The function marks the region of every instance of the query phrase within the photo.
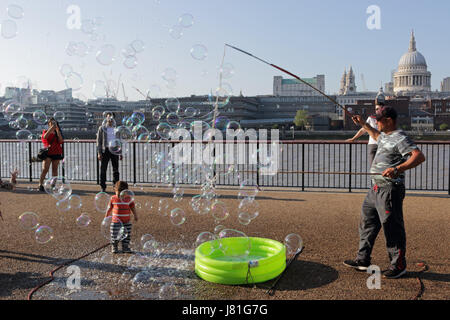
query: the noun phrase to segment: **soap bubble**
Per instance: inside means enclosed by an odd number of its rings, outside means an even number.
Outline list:
[[[160,288],[159,293],[159,299],[162,300],[169,300],[176,299],[178,296],[179,295],[178,290],[174,284],[172,283],[166,283]]]
[[[167,199],[160,199],[159,202],[158,213],[163,216],[167,216],[168,214],[169,204]]]
[[[95,201],[94,199],[96,210],[101,213],[106,213],[107,210],[110,202],[111,197],[106,193],[104,192],[99,192],[95,197]]]
[[[179,25],[174,25],[169,29],[169,33],[172,38],[177,40],[181,38],[183,35],[183,27]]]
[[[176,208],[171,211],[170,218],[173,225],[179,226],[183,224],[186,220],[186,216],[185,211],[179,208]]]
[[[144,51],[145,47],[145,45],[143,41],[138,39],[136,40],[134,40],[130,45],[135,51],[136,53],[140,53]]]
[[[36,241],[40,244],[45,244],[49,242],[53,239],[53,229],[47,226],[40,226],[35,232],[35,237]]]
[[[18,32],[18,28],[16,22],[12,20],[8,19],[7,20],[3,20],[0,25],[1,27],[1,34],[3,38],[7,39],[11,39],[17,36]]]
[[[286,247],[287,256],[295,254],[300,250],[303,248],[303,241],[300,235],[296,234],[290,234],[285,237],[284,243]]]
[[[184,191],[182,188],[177,187],[172,190],[172,191],[174,195],[173,199],[175,203],[176,202],[180,202],[183,199]]]
[[[97,80],[94,82],[93,89],[93,94],[96,98],[103,99],[101,98],[106,98],[107,92],[107,87],[105,82],[101,80]]]
[[[129,190],[123,190],[120,194],[119,196],[121,203],[128,204],[128,205],[135,201],[135,195],[133,191]]]
[[[22,228],[26,230],[33,230],[38,228],[39,224],[39,217],[36,213],[32,212],[24,212],[19,218],[19,223],[21,227]]]
[[[17,132],[16,133],[16,138],[20,141],[27,141],[29,140],[31,135],[32,135],[30,131],[26,130],[21,130]]]
[[[175,69],[171,68],[167,68],[163,71],[162,75],[162,78],[167,81],[174,80],[176,80],[177,77],[177,73]],[[170,110],[173,111],[177,111],[175,110]]]
[[[104,218],[101,225],[101,233],[107,240],[114,241],[119,241],[123,240],[126,236],[126,232],[122,222],[119,220],[114,220],[114,223],[113,221],[113,217],[111,216],[107,216],[109,217]],[[112,225],[116,226],[114,227],[114,233],[112,229],[111,231]]]
[[[143,271],[136,274],[131,281],[132,285],[136,287],[141,288],[151,286],[154,280],[153,279],[152,280],[151,273],[147,271]]]
[[[82,227],[86,227],[91,223],[91,219],[88,214],[84,213],[79,217],[77,218],[76,222],[78,226]]]
[[[250,238],[244,233],[240,231],[233,229],[223,229],[219,234],[219,239],[221,246],[221,250],[224,252],[225,256],[243,258],[247,258],[250,252],[251,244]],[[232,246],[229,246],[227,240],[229,238],[235,238]]]
[[[82,201],[80,197],[77,195],[72,195],[67,199],[69,200],[70,208],[76,210],[81,209],[82,205]]]
[[[42,125],[46,124],[47,122],[47,116],[44,111],[40,110],[38,110],[33,112],[33,119],[37,124]]]
[[[238,219],[239,223],[245,226],[249,225],[250,224],[252,220],[249,215],[249,214],[245,212],[241,212],[240,214],[239,212]]]
[[[116,50],[114,46],[110,44],[105,44],[107,45],[103,45],[97,53],[96,58],[98,62],[102,65],[107,66],[111,65],[114,62],[115,58]]]
[[[54,113],[53,118],[58,122],[64,122],[65,120],[65,116],[64,112],[60,111],[58,111]]]
[[[14,19],[20,19],[24,17],[24,12],[23,8],[18,5],[12,4],[10,4],[7,8],[7,12],[10,17]]]
[[[240,202],[239,207],[239,213],[246,213],[249,219],[252,220],[256,219],[259,215],[259,203],[251,198],[245,198]]]
[[[116,139],[112,139],[114,140],[109,141],[108,146],[109,151],[113,154],[116,155],[122,155],[123,153],[123,146],[126,142],[122,140]]]
[[[235,121],[230,121],[227,125],[226,129],[229,130],[234,130],[236,131],[241,129],[241,126],[239,122]]]
[[[141,135],[145,134],[145,135],[148,140],[149,133],[148,129],[144,126],[140,125],[136,125],[133,129],[132,131],[133,137],[136,140],[140,140],[138,139]],[[142,137],[141,140],[142,142]]]
[[[180,120],[178,115],[176,113],[172,112],[168,114],[167,115],[166,120],[168,124],[172,125],[176,125],[178,124]]]
[[[71,65],[67,64],[63,64],[60,68],[60,72],[63,77],[68,77],[73,71],[73,69]]]
[[[184,28],[188,28],[192,26],[194,23],[194,18],[191,14],[187,13],[186,13],[182,15],[181,15],[178,20],[180,26]]]
[[[44,188],[47,193],[52,196],[57,200],[59,201],[67,199],[71,196],[72,193],[72,189],[70,183],[63,177],[52,177],[44,182]]]
[[[230,63],[224,63],[220,70],[220,72],[222,73],[222,77],[223,79],[227,79],[232,78],[235,72],[234,66]]]
[[[211,212],[212,216],[217,220],[215,221],[222,221],[226,220],[229,216],[229,212],[225,204],[225,203],[216,200],[212,205],[211,208]]]
[[[67,199],[61,199],[63,200],[59,200],[56,204],[56,207],[58,211],[63,212],[67,212],[71,209],[69,200]]]
[[[206,47],[204,45],[200,44],[196,44],[191,48],[190,53],[193,58],[197,60],[204,60],[206,59],[208,55],[208,51]]]
[[[147,242],[151,240],[154,240],[153,236],[150,234],[144,234],[143,236],[142,234],[140,241],[142,246]]]
[[[160,138],[164,140],[168,140],[170,138],[171,130],[172,132],[172,127],[167,123],[161,123],[157,126],[156,131],[157,135],[158,134]]]
[[[77,73],[73,72],[67,76],[65,80],[66,88],[69,88],[73,90],[73,91],[77,91],[81,89],[83,85],[83,79],[81,75]]]
[[[134,112],[131,117],[131,120],[135,126],[142,125],[145,121],[145,114],[141,112]]]
[[[115,129],[115,137],[120,140],[131,140],[133,137],[132,131],[127,127],[125,126],[120,126],[116,128]]]
[[[83,33],[89,34],[93,34],[96,30],[97,29],[95,24],[92,20],[84,19],[86,20],[82,20],[82,22],[81,29]]]
[[[123,65],[128,69],[135,69],[138,64],[138,62],[137,57],[133,56],[129,56],[124,59]]]
[[[205,215],[209,213],[211,209],[211,201],[210,201],[206,199],[201,195],[196,195],[198,196],[194,196],[191,201],[191,206],[195,212],[201,215]]]

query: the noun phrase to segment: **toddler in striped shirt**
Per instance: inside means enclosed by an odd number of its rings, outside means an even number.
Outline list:
[[[121,240],[122,244],[122,252],[125,253],[133,253],[132,252],[129,246],[131,239],[131,231],[132,227],[131,220],[131,214],[133,214],[135,220],[137,223],[138,219],[134,201],[130,201],[130,199],[121,199],[120,196],[123,191],[128,189],[128,184],[123,181],[118,181],[115,185],[115,195],[111,197],[108,209],[106,213],[105,218],[112,215],[111,230],[111,235],[112,253],[118,253],[118,245]],[[121,235],[123,231],[123,237]]]

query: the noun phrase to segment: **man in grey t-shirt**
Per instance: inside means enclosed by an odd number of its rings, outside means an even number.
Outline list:
[[[358,116],[354,116],[352,120],[363,127],[378,144],[378,149],[372,165],[371,172],[375,174],[373,180],[374,187],[370,190],[364,201],[359,228],[360,238],[359,249],[356,260],[348,260],[344,262],[345,265],[362,271],[367,270],[371,263],[371,254],[378,233],[383,228],[386,241],[386,245],[390,260],[390,268],[382,274],[387,278],[398,278],[406,274],[406,235],[403,218],[403,202],[405,195],[404,172],[418,166],[425,161],[425,156],[408,136],[402,131],[397,129],[397,112],[392,107],[386,106],[377,112],[377,118],[379,131],[371,127]]]

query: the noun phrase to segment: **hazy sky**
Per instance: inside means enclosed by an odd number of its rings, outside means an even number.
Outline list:
[[[61,65],[70,64],[74,72],[81,75],[83,82],[81,89],[73,92],[75,96],[80,93],[89,98],[93,98],[93,85],[96,80],[117,80],[121,77],[127,96],[131,99],[142,98],[133,87],[145,92],[151,88],[151,94],[156,95],[155,86],[161,87],[161,96],[205,94],[218,86],[218,68],[222,59],[225,43],[232,44],[303,77],[326,74],[326,92],[338,92],[340,79],[345,68],[352,65],[357,77],[358,89],[362,90],[361,74],[364,74],[367,90],[378,90],[381,84],[390,80],[391,71],[397,67],[399,59],[408,49],[411,28],[415,30],[418,50],[425,56],[432,75],[432,90],[440,89],[440,83],[444,77],[450,76],[450,48],[449,23],[450,1],[373,0],[321,1],[281,0],[277,1],[257,0],[133,0],[127,1],[105,0],[24,0],[10,1],[0,0],[0,24],[9,26],[4,20],[13,20],[17,25],[17,35],[9,40],[0,35],[0,94],[6,86],[22,83],[24,78],[30,78],[37,89],[63,90],[67,87],[60,71]],[[273,94],[273,76],[282,74],[264,64],[233,50],[226,49],[225,61],[234,67],[234,75],[227,80],[236,95],[242,90],[245,95]],[[81,20],[97,19],[101,24],[95,32],[97,38],[80,30],[69,30],[66,25],[69,16],[66,12],[69,5],[78,5],[81,11]],[[137,38],[145,43],[144,51],[136,55],[138,64],[134,69],[125,68],[121,50]],[[101,65],[96,58],[97,53],[104,44],[113,45],[116,50],[116,60],[109,66]],[[194,25],[183,29],[183,35],[175,40],[169,32],[170,27],[178,24],[179,17],[187,13],[194,17]],[[366,23],[369,16],[366,11],[371,4],[381,8],[381,30],[368,30]],[[85,57],[69,56],[65,50],[70,42],[84,42],[92,50]],[[205,60],[192,59],[190,51],[194,44],[202,44],[209,51]],[[174,69],[177,75],[176,86],[172,83],[168,88],[161,75],[167,67]],[[12,4],[23,8],[24,16],[20,19],[13,19],[6,10]],[[118,98],[124,98],[121,89]]]

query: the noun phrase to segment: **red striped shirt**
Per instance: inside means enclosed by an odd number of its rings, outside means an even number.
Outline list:
[[[113,195],[115,196],[112,196],[110,201],[110,205],[112,208],[112,222],[115,223],[121,222],[124,223],[129,223],[132,212],[131,209],[135,207],[134,201],[129,204],[127,204],[120,200],[119,196]]]

